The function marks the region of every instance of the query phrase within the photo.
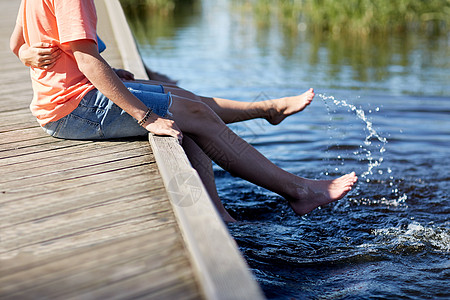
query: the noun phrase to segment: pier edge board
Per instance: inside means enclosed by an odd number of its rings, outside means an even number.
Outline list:
[[[164,182],[183,236],[192,258],[193,263],[196,267],[200,281],[208,299],[264,299],[263,293],[253,277],[234,240],[231,236],[216,210],[197,172],[191,166],[182,148],[174,138],[157,136],[150,134],[149,138],[157,164]]]
[[[197,173],[191,166],[183,149],[174,138],[156,136],[149,133],[149,140],[159,169],[169,196],[183,236],[192,257],[192,263],[196,266],[199,279],[207,299],[264,299],[263,293],[253,277],[234,240],[229,233],[225,225],[215,209]],[[127,68],[135,74],[136,78],[148,79],[143,62],[121,6],[118,0],[106,0],[105,4],[112,21],[113,30],[125,68]],[[180,191],[190,193],[190,197],[193,201],[192,205],[180,205],[180,201],[184,201],[187,195],[183,195]],[[191,190],[185,190],[185,179],[192,183]],[[192,194],[195,190],[196,195]]]

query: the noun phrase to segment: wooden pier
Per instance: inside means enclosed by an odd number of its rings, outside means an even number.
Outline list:
[[[0,165],[0,299],[262,299],[263,295],[250,273],[234,242],[215,210],[197,174],[191,167],[181,147],[172,138],[149,136],[149,140],[74,141],[57,139],[48,136],[38,125],[28,108],[32,93],[28,71],[9,50],[9,37],[13,29],[20,0],[1,0],[0,35],[2,42],[0,46]],[[108,46],[103,56],[115,67],[123,67],[132,71],[140,78],[146,77],[143,66],[119,3],[115,0],[95,0],[99,17],[98,32]]]

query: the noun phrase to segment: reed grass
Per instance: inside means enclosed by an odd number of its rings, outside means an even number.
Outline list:
[[[197,17],[200,10],[199,6],[200,0],[120,0],[128,22],[132,30],[135,37],[140,44],[154,44],[159,37],[173,38],[178,23],[188,23],[190,19]]]
[[[167,15],[173,13],[177,5],[184,4],[187,2],[192,2],[192,0],[120,0],[122,5],[130,6],[131,5],[143,8],[146,10],[156,12],[160,14]]]
[[[294,29],[308,27],[315,30],[328,31],[333,33],[348,32],[367,34],[377,32],[391,32],[424,31],[432,33],[447,33],[450,26],[450,0],[321,0],[233,0],[234,4],[237,4],[244,8],[250,8],[255,15],[259,22],[266,23],[273,19],[274,14],[280,23],[289,28]]]

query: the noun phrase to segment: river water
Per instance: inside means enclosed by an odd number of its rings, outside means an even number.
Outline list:
[[[336,299],[397,298],[428,299],[449,298],[450,262],[450,228],[448,191],[450,187],[450,36],[396,35],[367,39],[348,36],[338,38],[312,34],[307,31],[287,32],[273,21],[270,26],[258,27],[250,14],[234,8],[229,1],[203,1],[188,5],[172,16],[160,17],[146,15],[143,10],[127,11],[146,63],[154,69],[179,80],[180,85],[199,94],[251,101],[297,94],[313,87],[318,94],[309,108],[274,127],[262,120],[230,125],[233,129],[279,166],[298,175],[310,178],[331,178],[354,170],[360,178],[358,185],[346,198],[301,217],[294,215],[284,200],[275,194],[234,177],[215,166],[215,172],[219,193],[226,206],[240,222],[228,226],[268,299]]]

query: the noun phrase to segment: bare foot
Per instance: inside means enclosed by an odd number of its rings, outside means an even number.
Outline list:
[[[342,198],[351,190],[353,185],[357,182],[357,177],[354,172],[351,173],[333,180],[312,180],[306,179],[304,186],[295,185],[297,197],[293,198],[292,197],[288,198],[290,206],[299,215],[303,215],[308,213],[320,206],[325,205],[338,200]]]
[[[267,113],[266,120],[273,125],[276,125],[280,123],[287,117],[303,110],[311,103],[315,95],[314,91],[311,87],[309,90],[300,95],[296,96],[277,99],[265,101],[270,105]]]

